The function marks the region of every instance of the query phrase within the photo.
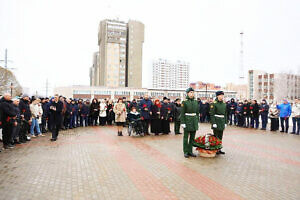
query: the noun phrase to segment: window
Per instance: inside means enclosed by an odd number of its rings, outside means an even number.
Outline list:
[[[91,94],[91,91],[87,90],[75,90],[74,89],[73,94]]]
[[[94,91],[94,94],[97,95],[111,95],[111,91]]]
[[[125,95],[129,96],[130,94],[130,92],[128,91],[116,91],[115,90],[114,95]]]

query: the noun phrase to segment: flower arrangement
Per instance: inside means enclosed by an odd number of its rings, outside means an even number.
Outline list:
[[[213,135],[209,134],[206,134],[208,135],[197,137],[195,140],[193,145],[195,146],[193,147],[197,147],[197,150],[203,149],[208,150],[218,150],[222,148],[222,141]]]

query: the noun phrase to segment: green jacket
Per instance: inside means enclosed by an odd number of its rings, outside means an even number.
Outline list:
[[[227,121],[227,114],[226,105],[223,101],[219,101],[216,99],[210,106],[210,111],[211,123],[212,125],[215,124],[217,125],[217,128],[212,128],[217,130],[222,131],[225,129],[225,125]]]
[[[181,107],[182,107],[181,110],[180,120],[181,124],[185,124],[186,126],[185,131],[191,132],[193,131],[197,131],[198,129],[199,115],[198,102],[194,99],[195,98],[191,99],[187,96],[185,101],[182,102]]]

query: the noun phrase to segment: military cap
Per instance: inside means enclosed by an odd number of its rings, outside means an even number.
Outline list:
[[[191,87],[187,89],[186,88],[186,93],[188,93],[192,91],[193,91],[195,90]]]
[[[224,95],[224,92],[222,91],[217,91],[216,94],[216,96],[223,95]]]

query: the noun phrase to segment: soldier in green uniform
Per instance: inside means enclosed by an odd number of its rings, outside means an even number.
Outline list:
[[[223,91],[220,91],[216,92],[216,99],[210,106],[210,114],[212,127],[214,135],[219,139],[222,140],[223,134],[223,132],[227,125],[227,116],[226,105],[223,101],[224,97],[224,93]],[[219,154],[224,154],[226,153],[220,150],[216,153]]]
[[[195,138],[196,131],[198,130],[199,114],[198,103],[194,98],[194,89],[189,87],[186,91],[187,95],[186,100],[182,102],[181,106],[182,106],[180,119],[181,125],[184,129],[183,144],[184,157],[187,158],[190,156],[195,157],[197,156],[192,152],[193,147],[193,143]]]

